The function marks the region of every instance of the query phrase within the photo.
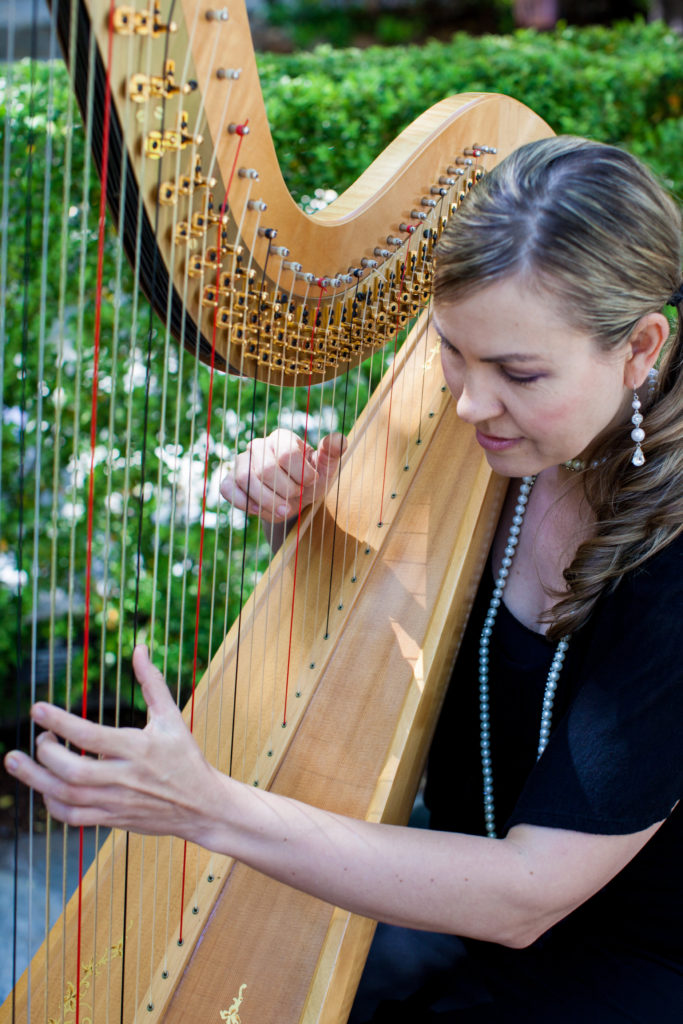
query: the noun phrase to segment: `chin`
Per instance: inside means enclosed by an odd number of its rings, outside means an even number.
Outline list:
[[[487,461],[492,470],[501,476],[508,477],[512,479],[538,475],[541,471],[557,464],[556,460],[549,461],[541,458],[534,458],[515,453],[499,453],[484,451]]]

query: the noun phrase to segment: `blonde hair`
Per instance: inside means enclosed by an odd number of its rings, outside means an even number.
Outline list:
[[[437,247],[435,302],[451,302],[512,276],[521,277],[526,285],[552,298],[567,324],[591,335],[604,351],[624,345],[641,317],[664,307],[681,283],[681,216],[678,207],[645,166],[621,149],[574,137],[556,137],[522,146],[481,179],[448,224]],[[600,594],[614,587],[625,572],[637,567],[683,532],[683,332],[679,305],[677,326],[665,350],[653,399],[643,410],[646,462],[641,468],[631,465],[633,445],[628,424],[617,427],[592,455],[605,462],[583,475],[584,492],[597,518],[594,536],[582,544],[564,574],[567,587],[552,610],[548,637],[555,638],[575,631],[586,621]]]

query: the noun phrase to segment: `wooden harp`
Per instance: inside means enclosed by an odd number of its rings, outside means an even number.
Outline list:
[[[128,682],[125,623],[131,621],[173,686],[194,679],[185,714],[209,759],[244,780],[367,820],[405,822],[503,494],[445,392],[429,315],[434,243],[468,191],[492,164],[521,143],[550,134],[545,122],[507,97],[469,94],[440,102],[411,125],[330,208],[309,217],[295,206],[283,182],[271,142],[241,0],[224,9],[191,0],[131,5],[54,1],[51,27],[67,58],[72,93],[60,95],[51,70],[45,177],[35,171],[36,134],[26,141],[12,134],[22,94],[9,64],[5,123],[2,282],[5,422],[16,426],[3,451],[3,523],[17,550],[3,606],[16,608],[20,701],[45,697],[101,715]],[[0,1010],[2,1022],[207,1021],[260,1024],[346,1021],[374,925],[180,841],[111,833],[57,921],[44,909],[44,942]],[[301,519],[273,560],[252,561],[247,551],[267,549],[267,531],[218,509],[210,498],[223,461],[280,422],[323,420],[342,388],[347,398],[339,427],[351,436],[339,478]],[[22,222],[25,239],[20,295],[13,288],[9,240]],[[118,242],[97,226],[93,159]],[[143,388],[147,421],[137,437],[131,396]],[[13,221],[10,191],[24,175],[22,219]],[[48,848],[58,861],[65,833],[48,825]],[[46,208],[50,190],[64,197],[56,227]],[[77,96],[85,127],[76,129],[71,96]],[[82,129],[86,144],[78,158],[71,140]],[[286,415],[284,399],[303,405],[310,408]],[[23,513],[10,529],[9,507],[18,504]],[[143,293],[157,314],[148,318]]]

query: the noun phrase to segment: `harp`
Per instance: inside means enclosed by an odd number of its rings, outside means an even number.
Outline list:
[[[547,124],[507,97],[469,94],[440,102],[405,131],[332,206],[310,217],[294,205],[281,178],[269,132],[241,1],[222,8],[190,0],[136,6],[54,1],[51,26],[68,60],[70,90],[62,94],[50,69],[44,176],[36,172],[37,118],[27,140],[14,135],[18,72],[8,65],[3,174],[3,399],[11,435],[3,447],[2,525],[15,550],[2,600],[16,618],[19,700],[45,697],[118,722],[129,682],[127,642],[146,640],[172,686],[192,683],[185,715],[208,758],[245,781],[369,820],[405,821],[503,494],[443,387],[429,314],[434,245],[446,222],[486,169],[520,143],[549,134]],[[56,921],[42,907],[44,942],[0,1010],[2,1022],[207,1021],[261,1024],[346,1020],[374,925],[181,841],[113,834],[99,838],[94,861]],[[308,439],[334,407],[349,444],[338,478],[302,517],[274,558],[267,558],[268,529],[216,508],[215,482],[249,437],[301,418]],[[47,823],[48,854],[59,862],[66,833]],[[25,240],[22,267],[12,267],[8,239],[21,229]],[[58,223],[51,222],[47,202],[51,190],[62,195]],[[144,395],[144,419],[134,419],[137,394]],[[74,95],[83,113],[82,130],[72,112]],[[107,234],[104,199],[115,233]]]

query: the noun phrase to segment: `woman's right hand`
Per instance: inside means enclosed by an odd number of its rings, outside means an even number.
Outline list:
[[[221,494],[235,507],[258,516],[266,522],[283,522],[296,515],[324,492],[338,470],[340,460],[347,446],[347,439],[340,433],[330,434],[322,439],[317,450],[313,448],[290,430],[277,429],[264,439],[256,439],[250,442],[246,451],[238,455],[229,474],[221,481]]]

